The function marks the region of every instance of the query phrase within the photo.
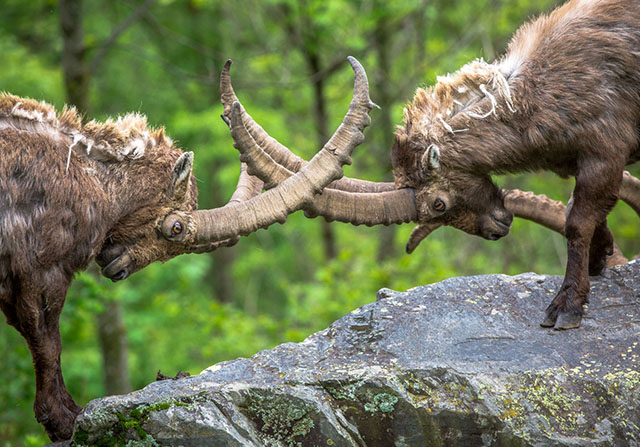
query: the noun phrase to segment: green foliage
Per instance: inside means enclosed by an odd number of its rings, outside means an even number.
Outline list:
[[[40,58],[32,58],[28,49],[22,45],[11,35],[0,35],[0,65],[2,69],[0,75],[2,91],[7,91],[20,96],[28,96],[44,100],[61,106],[65,102],[61,90],[61,75],[59,69],[50,66]]]
[[[388,129],[401,121],[403,105],[417,86],[434,83],[437,75],[452,71],[475,57],[492,58],[500,54],[519,25],[556,2],[525,0],[502,2],[491,0],[404,0],[399,2],[334,0],[284,0],[225,2],[220,0],[162,1],[124,32],[109,50],[91,79],[90,114],[98,119],[135,110],[146,114],[154,125],[163,125],[183,149],[195,151],[200,206],[211,207],[225,204],[234,188],[240,166],[225,124],[219,119],[218,74],[226,58],[233,57],[232,77],[237,93],[249,112],[277,139],[308,160],[317,150],[313,82],[320,76],[309,69],[309,54],[316,54],[322,67],[335,67],[324,78],[328,128],[337,127],[351,99],[352,73],[344,59],[349,53],[359,58],[367,69],[372,86],[371,97],[385,108],[374,112],[365,143],[357,149],[347,175],[377,180],[390,179]],[[129,353],[129,372],[134,389],[153,381],[158,370],[171,376],[181,369],[196,373],[215,363],[254,353],[288,341],[298,342],[357,307],[373,300],[379,288],[405,289],[459,275],[532,272],[562,274],[567,253],[563,238],[529,222],[515,221],[510,237],[491,243],[450,229],[439,229],[410,256],[402,251],[413,225],[398,226],[393,243],[383,247],[378,229],[332,224],[339,250],[335,259],[326,259],[320,219],[310,220],[297,212],[284,224],[242,239],[235,247],[207,255],[182,256],[162,265],[156,264],[115,285],[99,277],[95,270],[78,274],[69,293],[61,321],[65,382],[80,405],[104,394],[101,351],[98,342],[97,317],[105,307],[117,302],[123,308]],[[62,105],[64,101],[60,35],[55,0],[23,1],[7,0],[0,16],[0,89]],[[0,324],[0,352],[4,357],[0,376],[0,447],[43,445],[48,440],[33,416],[34,381],[30,355],[23,340],[11,326]],[[126,20],[139,3],[85,1],[83,11],[88,58],[94,57],[113,30]],[[573,184],[545,173],[497,178],[501,186],[532,190],[566,202]],[[619,205],[609,219],[617,242],[628,257],[639,251],[637,216],[626,205]],[[394,405],[385,395],[374,402],[383,412]],[[378,254],[387,252],[392,255],[381,262]]]

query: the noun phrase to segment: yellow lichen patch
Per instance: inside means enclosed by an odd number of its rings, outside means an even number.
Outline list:
[[[540,431],[548,435],[559,434],[593,440],[598,431],[597,425],[605,419],[624,429],[626,439],[640,440],[640,429],[637,425],[637,408],[640,404],[640,371],[635,369],[617,369],[603,376],[598,373],[604,366],[590,360],[583,360],[581,366],[570,368],[559,367],[537,372],[526,372],[512,377],[512,381],[501,389],[486,383],[482,396],[496,405],[501,410],[498,416],[513,427],[514,431],[523,433],[526,426],[536,425]]]

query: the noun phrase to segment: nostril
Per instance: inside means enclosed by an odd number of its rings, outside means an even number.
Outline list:
[[[495,221],[508,227],[510,227],[513,221],[513,214],[507,211],[508,212],[494,214],[494,219]]]
[[[126,278],[127,274],[126,268],[116,273],[111,279],[115,282]]]
[[[123,247],[119,245],[112,245],[104,247],[96,257],[95,260],[100,267],[104,267],[122,255],[124,251]]]
[[[509,226],[512,224],[514,217],[512,213],[508,211],[505,217],[505,221],[504,221],[507,226]]]

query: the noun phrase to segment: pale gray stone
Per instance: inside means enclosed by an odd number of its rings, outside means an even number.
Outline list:
[[[533,446],[640,446],[640,264],[634,262],[608,270],[592,279],[591,302],[580,329],[560,332],[539,327],[544,311],[563,279],[530,273],[514,276],[496,275],[456,278],[402,292],[381,289],[376,302],[362,306],[299,344],[287,343],[245,359],[223,362],[187,379],[160,381],[125,396],[109,397],[90,402],[76,424],[75,445],[180,446]]]

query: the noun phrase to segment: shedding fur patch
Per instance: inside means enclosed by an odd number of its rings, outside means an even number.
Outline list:
[[[18,101],[14,106],[11,111],[12,116],[24,118],[28,120],[36,121],[42,123],[44,122],[55,125],[57,124],[57,115],[54,110],[50,110],[46,111],[46,116],[44,111],[36,109],[27,109],[21,108],[22,104],[22,101]]]
[[[157,129],[150,128],[144,115],[136,113],[129,114],[102,122],[92,121],[82,126],[81,118],[74,108],[65,107],[59,115],[50,104],[16,96],[6,93],[0,93],[0,129],[11,128],[32,132],[54,139],[67,145],[67,156],[66,169],[68,170],[72,151],[76,149],[84,150],[88,156],[102,163],[140,159],[153,150],[159,144],[173,145],[171,141],[165,136],[163,128]]]
[[[497,116],[503,110],[514,112],[515,110],[508,81],[497,65],[486,63],[483,59],[478,59],[464,66],[455,73],[439,77],[435,86],[417,90],[412,102],[407,105],[404,110],[405,133],[419,133],[432,141],[437,141],[445,134],[453,134],[468,130],[464,128],[455,129],[452,123],[453,118],[462,114],[474,119],[484,119],[492,115]],[[489,100],[490,107],[481,108],[479,104],[485,98]]]

